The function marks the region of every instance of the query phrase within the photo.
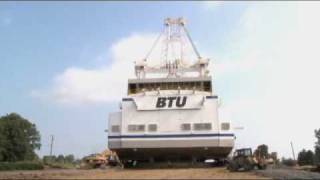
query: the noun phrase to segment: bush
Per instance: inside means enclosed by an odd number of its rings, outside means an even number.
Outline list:
[[[75,155],[66,155],[68,156],[59,155],[58,157],[54,156],[44,156],[42,160],[42,163],[43,161],[44,165],[47,165],[53,168],[73,168],[76,163],[74,156]]]
[[[44,167],[42,163],[38,162],[0,162],[0,171],[11,170],[39,170],[44,169]]]
[[[42,161],[44,164],[45,165],[49,165],[55,162],[56,162],[56,157],[54,156],[44,156],[42,160]]]
[[[47,165],[51,168],[58,169],[71,169],[75,168],[75,165],[74,165],[70,163],[51,163]]]

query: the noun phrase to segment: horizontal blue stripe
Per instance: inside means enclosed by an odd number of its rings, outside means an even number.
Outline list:
[[[150,135],[131,135],[109,136],[107,137],[111,139],[118,138],[171,138],[188,137],[234,137],[234,134],[220,134],[216,133],[214,134],[168,134]]]
[[[216,99],[219,97],[217,96],[206,96],[207,99]],[[122,101],[133,101],[133,98],[123,98]]]
[[[217,96],[206,96],[207,99],[217,99],[219,97]]]

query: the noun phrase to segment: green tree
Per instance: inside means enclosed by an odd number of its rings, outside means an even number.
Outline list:
[[[65,161],[65,159],[63,155],[61,154],[57,156],[59,157],[56,158],[56,162],[60,163],[64,163]]]
[[[56,161],[56,157],[54,156],[43,156],[42,160],[44,164],[49,165],[47,164],[54,163]]]
[[[268,150],[268,146],[264,144],[260,145],[259,145],[255,151],[254,154],[259,157],[267,157],[265,158],[269,157]]]
[[[278,164],[280,160],[278,158],[278,153],[276,152],[271,152],[269,156],[271,157],[269,158],[272,158],[275,164]]]
[[[41,146],[40,141],[40,135],[36,128],[35,124],[30,123],[28,120],[15,113],[11,113],[4,116],[0,117],[0,161],[15,161],[32,160],[38,157],[35,152],[36,149],[40,149]]]
[[[316,164],[320,164],[320,129],[316,130],[315,131],[315,136],[317,140],[315,144],[315,152],[314,159]]]
[[[72,163],[74,163],[75,159],[74,155],[70,154],[70,155],[65,156],[65,162]]]
[[[3,128],[4,129],[1,125],[0,127],[0,162],[4,160],[4,154],[6,150],[5,147],[6,142],[5,141],[4,132]]]
[[[304,148],[300,153],[299,151],[298,158],[298,163],[300,166],[307,165],[313,165],[314,163],[314,155],[312,151],[310,150],[306,151]]]

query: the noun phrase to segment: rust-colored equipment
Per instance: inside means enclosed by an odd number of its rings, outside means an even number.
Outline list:
[[[252,154],[252,152],[251,148],[244,148],[242,149],[238,149],[234,152],[233,156],[228,162],[227,169],[230,171],[248,171],[252,170],[256,168],[261,169],[266,169],[268,161],[263,157],[256,156]]]

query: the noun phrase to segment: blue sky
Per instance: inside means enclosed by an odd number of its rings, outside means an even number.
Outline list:
[[[0,99],[0,115],[16,112],[36,123],[42,135],[42,147],[38,154],[44,155],[49,153],[49,134],[55,134],[54,154],[74,154],[78,157],[103,150],[107,142],[105,130],[109,113],[118,109],[118,99],[125,94],[126,77],[133,75],[133,61],[143,57],[158,33],[162,30],[163,18],[184,16],[187,20],[187,27],[201,54],[209,56],[213,65],[210,70],[214,77],[215,93],[222,97],[221,117],[232,121],[235,126],[243,126],[244,130],[235,132],[238,136],[236,147],[249,146],[254,148],[261,143],[268,143],[271,150],[276,151],[285,156],[290,157],[290,141],[293,141],[297,149],[312,148],[314,143],[313,130],[319,127],[316,100],[320,99],[316,90],[320,89],[316,82],[319,74],[315,68],[319,64],[316,60],[317,54],[316,43],[319,37],[317,31],[319,27],[317,20],[319,3],[264,2],[260,3],[246,2],[142,2],[0,2]],[[305,98],[294,100],[297,94]],[[275,134],[269,134],[271,129]],[[305,123],[301,124],[301,118]]]

